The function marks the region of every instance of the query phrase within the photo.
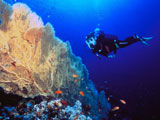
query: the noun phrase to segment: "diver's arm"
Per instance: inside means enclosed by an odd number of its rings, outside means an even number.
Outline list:
[[[98,58],[98,59],[102,59],[101,58],[98,54],[98,52],[102,51],[97,48],[99,47],[94,47],[94,49],[92,49],[92,53],[96,55]]]

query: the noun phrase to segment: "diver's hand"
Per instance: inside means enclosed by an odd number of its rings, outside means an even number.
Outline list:
[[[101,59],[101,58],[97,53],[96,56],[99,58],[97,59]]]
[[[116,56],[114,53],[113,55],[109,55],[106,57],[111,58],[115,58]]]

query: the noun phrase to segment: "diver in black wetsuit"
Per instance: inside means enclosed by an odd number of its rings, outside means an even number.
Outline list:
[[[102,31],[100,29],[96,28],[94,32],[92,32],[88,35],[87,35],[86,39],[86,43],[88,46],[96,56],[100,58],[98,54],[102,55],[103,56],[107,56],[105,57],[111,58],[115,57],[116,53],[117,53],[117,49],[126,47],[127,46],[137,42],[141,42],[146,45],[150,45],[145,41],[152,39],[152,37],[147,38],[136,36],[138,35],[134,35],[125,39],[124,41],[118,40],[118,37],[113,35],[106,34]],[[114,54],[109,54],[112,53]]]

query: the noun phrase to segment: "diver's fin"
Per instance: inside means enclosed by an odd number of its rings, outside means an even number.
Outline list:
[[[153,38],[154,37],[143,37],[143,39],[145,39],[147,41]]]
[[[133,37],[136,39],[139,39],[141,43],[147,46],[151,46],[145,41],[147,41],[151,39],[153,38],[151,37],[139,37],[139,36],[135,34]]]
[[[140,39],[140,40],[144,45],[149,46],[150,46],[146,41],[150,40],[151,39],[153,38],[151,37],[143,37],[141,38]]]
[[[142,43],[143,44],[147,46],[150,46],[150,44],[143,40],[141,41]]]

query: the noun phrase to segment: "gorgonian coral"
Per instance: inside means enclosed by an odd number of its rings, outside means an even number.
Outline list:
[[[24,97],[33,97],[37,95],[46,95],[44,96],[50,95],[55,96],[54,91],[59,90],[66,91],[62,93],[62,96],[68,96],[69,94],[72,96],[78,94],[78,90],[82,80],[87,78],[85,66],[81,62],[80,58],[75,56],[72,52],[70,46],[68,42],[63,42],[55,36],[55,32],[51,24],[48,23],[44,25],[40,17],[30,10],[30,9],[27,5],[20,3],[15,3],[12,7],[0,0],[0,5],[1,5],[0,9],[4,9],[0,17],[2,19],[2,23],[3,27],[1,27],[0,32],[0,68],[1,72],[0,77],[0,86],[3,87],[6,92],[12,93],[20,95]],[[79,81],[75,83],[72,75],[77,73]],[[4,32],[4,24],[6,29]]]

